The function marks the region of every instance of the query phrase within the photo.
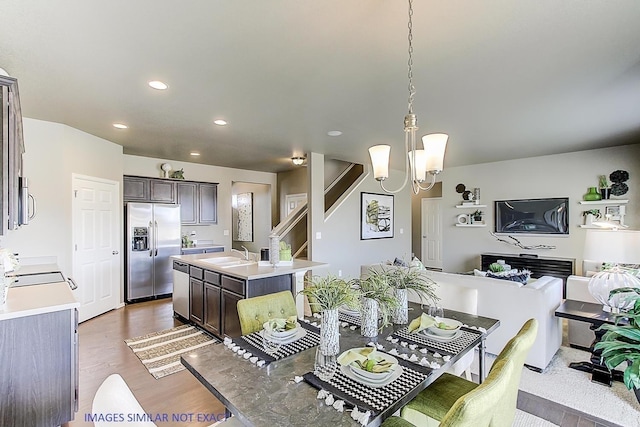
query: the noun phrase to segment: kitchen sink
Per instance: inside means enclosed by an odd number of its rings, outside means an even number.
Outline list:
[[[242,259],[237,257],[231,256],[225,256],[221,257],[216,257],[205,259],[200,259],[199,261],[211,264],[220,268],[227,268],[250,265],[257,262]]]

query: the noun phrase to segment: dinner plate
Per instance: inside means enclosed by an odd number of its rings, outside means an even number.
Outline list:
[[[352,365],[348,365],[354,375],[362,379],[369,381],[373,383],[381,383],[385,381],[393,374],[395,370],[395,366],[387,372],[383,373],[379,373],[374,376],[366,375],[363,370],[351,364]]]
[[[297,330],[302,327],[300,327],[299,323],[296,323],[296,328],[291,329],[282,331],[275,331],[264,328],[264,330],[267,330],[270,335],[275,338],[282,339],[290,338],[291,337],[295,335],[298,331]]]
[[[274,342],[282,345],[291,343],[296,341],[306,336],[306,329],[301,327],[295,328],[296,334],[282,338],[280,337],[270,336],[270,339]],[[268,334],[264,329],[260,331],[260,336],[264,336],[265,332]]]
[[[380,381],[368,379],[361,376],[355,374],[352,370],[350,366],[340,366],[341,371],[344,375],[357,382],[363,385],[368,386],[374,388],[380,388],[385,386],[391,383],[401,376],[403,369],[401,365],[396,365],[396,366],[392,374],[385,378],[384,380]]]
[[[455,331],[457,332],[451,336],[444,336],[436,335],[431,333],[426,329],[423,330],[419,332],[419,333],[428,338],[437,341],[445,342],[453,340],[459,338],[462,334],[462,330]]]
[[[360,317],[360,311],[351,309],[347,307],[342,306],[338,308],[338,311],[344,314],[354,317]]]

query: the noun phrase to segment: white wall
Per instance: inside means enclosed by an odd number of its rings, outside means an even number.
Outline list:
[[[629,192],[620,198],[629,199],[625,221],[633,229],[640,229],[640,144],[625,146],[483,164],[468,166],[448,168],[442,174],[444,207],[443,212],[443,270],[449,272],[461,272],[480,267],[480,253],[491,252],[510,254],[533,253],[543,256],[576,258],[576,273],[581,274],[582,253],[586,230],[577,226],[583,223],[582,213],[586,208],[578,203],[590,186],[597,186],[599,174],[608,175],[615,170],[621,169],[630,172]],[[525,245],[544,244],[557,246],[552,250],[524,250],[498,241],[488,233],[494,229],[494,200],[540,198],[547,197],[569,197],[570,233],[568,237],[548,237],[544,236],[516,237]],[[455,218],[462,211],[454,207],[461,202],[460,194],[456,193],[455,186],[461,182],[468,187],[479,187],[481,191],[481,203],[488,206],[484,210],[487,228],[469,228],[455,227]]]
[[[72,174],[75,173],[119,182],[122,189],[122,147],[65,125],[33,119],[23,118],[25,148],[24,163],[25,174],[29,180],[29,189],[37,200],[37,215],[30,224],[15,231],[9,231],[6,237],[0,237],[0,246],[8,248],[24,257],[56,256],[58,264],[65,275],[72,276]]]
[[[323,221],[314,222],[315,228],[312,235],[313,241],[313,260],[330,263],[329,267],[317,273],[323,275],[328,273],[337,276],[340,269],[344,278],[357,278],[360,274],[360,265],[378,263],[398,257],[409,259],[411,252],[411,188],[405,188],[401,193],[394,195],[394,238],[384,239],[360,240],[360,222],[361,192],[384,194],[376,180],[370,174],[338,208],[331,217]],[[403,174],[397,171],[390,171],[391,177],[387,183],[389,188],[394,189],[402,182]],[[324,177],[318,177],[321,181],[317,188],[324,188]],[[321,232],[321,240],[315,239],[315,232]]]
[[[160,164],[169,162],[174,170],[184,169],[184,176],[186,180],[218,183],[218,224],[203,226],[183,226],[184,233],[195,229],[197,240],[212,240],[218,244],[223,244],[226,250],[231,249],[232,239],[232,212],[231,199],[233,182],[238,181],[270,185],[272,189],[276,189],[276,174],[272,173],[236,169],[163,159],[152,158],[129,155],[124,155],[123,162],[123,171],[125,175],[134,175],[157,178],[161,177]],[[275,191],[271,191],[271,211],[275,213],[277,204]]]

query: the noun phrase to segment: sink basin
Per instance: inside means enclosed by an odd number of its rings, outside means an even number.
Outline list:
[[[255,264],[255,261],[251,261],[232,256],[223,256],[221,257],[215,257],[206,259],[202,259],[199,261],[211,264],[220,268],[229,268],[233,267],[244,266],[252,264]]]
[[[214,264],[222,264],[232,262],[249,262],[234,256],[222,256],[220,257],[214,257],[205,259],[201,259],[198,261]]]

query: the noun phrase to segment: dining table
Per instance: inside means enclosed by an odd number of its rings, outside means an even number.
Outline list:
[[[362,337],[357,318],[341,316],[340,336],[339,340],[341,352],[354,348],[373,346],[388,355],[394,355],[402,367],[401,375],[387,386],[369,387],[353,381],[338,367],[335,377],[327,381],[320,380],[314,373],[314,364],[319,333],[320,319],[312,317],[298,320],[305,330],[304,339],[298,347],[275,358],[264,352],[254,334],[244,337],[226,338],[225,342],[183,355],[180,362],[225,406],[226,410],[245,426],[294,426],[298,427],[321,426],[355,426],[363,424],[361,418],[359,423],[351,416],[354,405],[361,414],[369,410],[369,418],[365,421],[366,426],[376,427],[404,406],[466,354],[477,347],[479,358],[479,383],[485,378],[485,340],[500,324],[500,320],[445,309],[443,317],[460,321],[463,325],[452,340],[425,339],[419,334],[408,333],[406,325],[391,325],[382,328],[377,337]],[[409,318],[413,319],[427,311],[425,306],[409,302]],[[339,400],[345,403],[341,411],[331,404]]]

